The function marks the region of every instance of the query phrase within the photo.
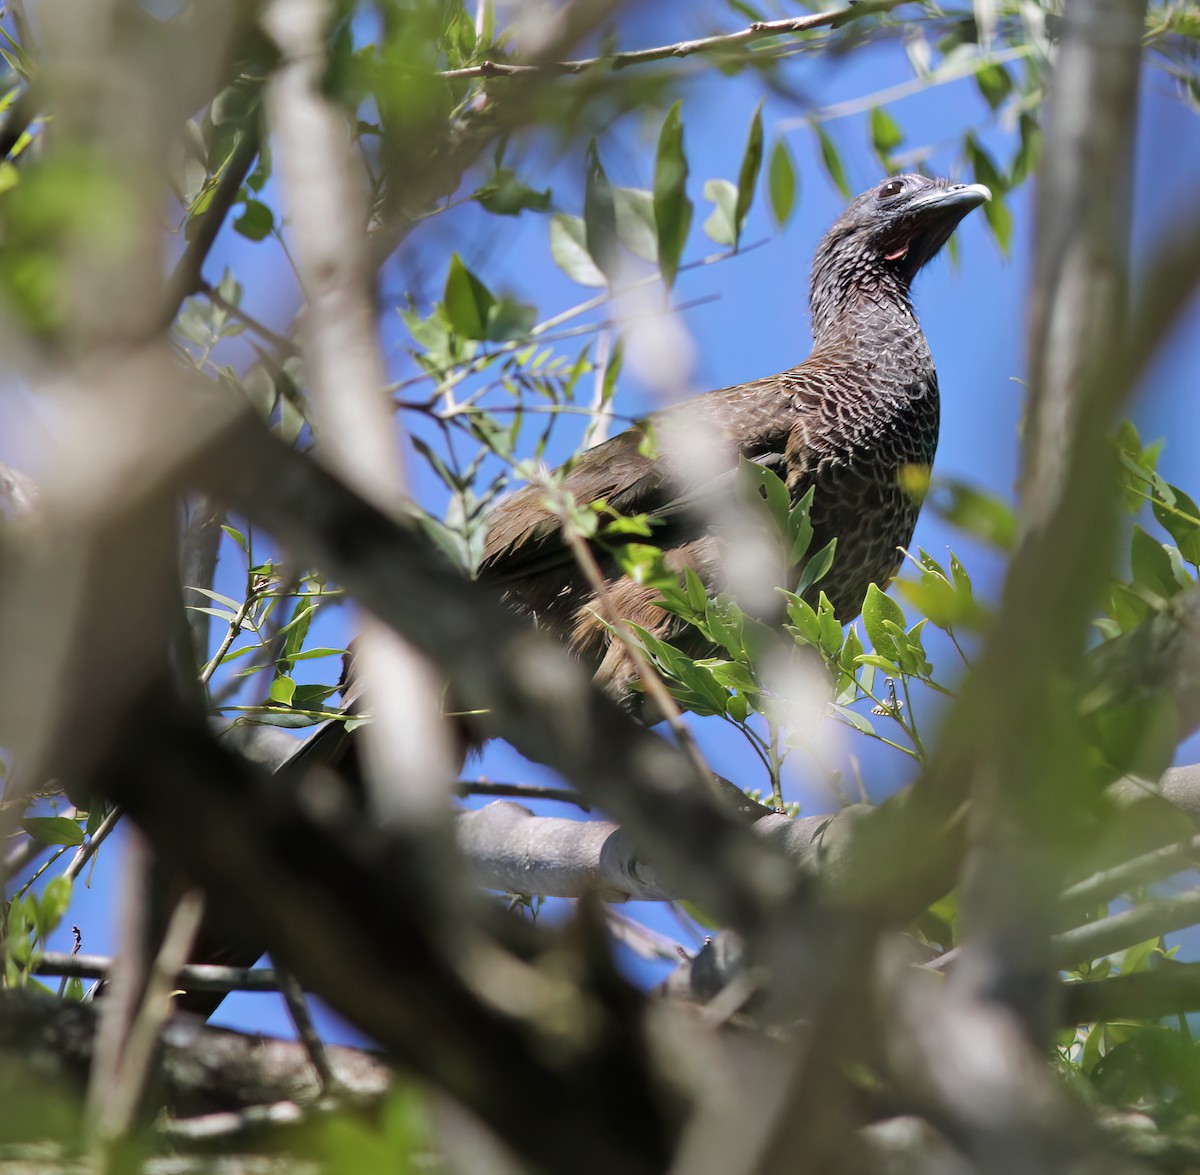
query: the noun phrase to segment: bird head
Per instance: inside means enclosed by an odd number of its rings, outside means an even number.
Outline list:
[[[913,174],[893,176],[860,195],[851,203],[822,239],[814,260],[810,295],[816,328],[848,298],[860,291],[892,290],[903,296],[917,272],[939,252],[963,217],[992,197],[988,188],[981,184],[957,184]]]

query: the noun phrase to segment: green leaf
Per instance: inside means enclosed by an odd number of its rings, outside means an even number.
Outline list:
[[[683,128],[680,102],[676,102],[670,109],[663,123],[657,148],[654,187],[654,209],[658,246],[658,263],[668,293],[673,286],[692,220],[693,206],[686,192],[688,166],[683,144]]]
[[[730,181],[723,179],[712,179],[704,182],[704,197],[714,203],[714,209],[703,225],[704,232],[717,244],[736,248],[738,233],[736,222],[738,191]]]
[[[1041,129],[1033,115],[1026,113],[1021,115],[1019,122],[1020,146],[1013,160],[1010,170],[1009,183],[1014,187],[1021,183],[1035,170],[1041,147]]]
[[[890,654],[894,644],[893,636],[886,626],[888,621],[903,629],[905,618],[902,608],[882,591],[877,584],[872,583],[869,587],[863,604],[862,615],[864,626],[868,636],[876,650],[886,655]]]
[[[239,545],[242,550],[247,553],[249,552],[249,544],[244,534],[235,528],[226,524],[222,524],[221,528],[224,533]]]
[[[552,257],[560,269],[576,283],[589,287],[601,287],[607,284],[604,275],[597,267],[587,250],[585,225],[581,218],[559,213],[550,218],[550,245]]]
[[[834,561],[837,539],[834,538],[824,547],[806,561],[796,590],[797,595],[804,596],[808,594],[809,590],[827,574]]]
[[[616,216],[616,229],[619,241],[635,255],[646,261],[655,262],[658,255],[658,245],[653,193],[647,190],[624,187],[613,187],[613,193]]]
[[[616,278],[618,262],[616,211],[612,189],[600,160],[596,143],[593,139],[587,148],[584,212],[585,236],[588,253],[610,283]]]
[[[1162,958],[1161,937],[1155,937],[1125,949],[1121,956],[1119,966],[1120,974],[1125,975],[1149,970],[1155,957]]]
[[[1139,526],[1134,525],[1131,543],[1131,571],[1135,587],[1144,588],[1165,599],[1170,598],[1188,585],[1186,579],[1181,583],[1168,550]]]
[[[985,216],[999,247],[1006,256],[1010,252],[1012,232],[1012,215],[1003,198],[1009,188],[1008,178],[1001,173],[990,155],[980,144],[973,134],[968,134],[964,141],[964,148],[973,170],[975,181],[986,185],[992,191],[992,199],[984,205]]]
[[[258,107],[261,90],[239,79],[215,95],[209,108],[209,117],[213,126],[244,122]]]
[[[259,241],[270,235],[274,228],[274,214],[270,207],[256,200],[247,200],[242,214],[233,223],[234,229],[241,235],[252,241]]]
[[[860,667],[858,661],[865,651],[855,627],[851,626],[845,633],[843,646],[838,658],[839,673],[836,688],[835,702],[846,705],[850,704],[858,697],[859,687],[857,676]]]
[[[790,495],[786,485],[774,471],[766,466],[740,456],[736,477],[738,497],[749,505],[765,509],[781,536],[790,533],[791,511]]]
[[[61,845],[74,846],[82,844],[84,840],[84,832],[76,821],[63,817],[29,817],[22,821],[23,829],[38,843],[46,845]]]
[[[1007,190],[1007,180],[1000,171],[989,153],[982,146],[973,134],[968,134],[964,141],[965,152],[971,164],[976,182],[983,183],[991,189],[994,198]]]
[[[481,340],[487,337],[488,316],[495,303],[494,297],[484,284],[463,264],[459,254],[454,252],[451,259],[443,296],[446,314],[455,331],[462,337],[475,340]]]
[[[900,593],[909,601],[935,626],[945,630],[961,625],[978,625],[983,618],[982,611],[975,602],[969,576],[959,560],[951,552],[951,571],[949,575],[923,550],[919,561],[920,581],[896,580],[896,586]]]
[[[296,691],[296,683],[288,676],[278,676],[271,684],[269,692],[269,701],[281,705],[290,706]]]
[[[502,342],[517,340],[526,337],[536,322],[537,313],[534,306],[506,295],[498,297],[488,311],[484,337],[489,341]]]
[[[1161,694],[1121,697],[1087,715],[1084,724],[1091,744],[1116,775],[1131,774],[1157,778],[1170,763],[1172,749],[1179,739],[1178,715],[1172,701]]]
[[[1153,512],[1157,520],[1175,541],[1183,558],[1191,564],[1200,563],[1200,508],[1189,495],[1174,485],[1165,487],[1171,500],[1165,500],[1156,496],[1152,504]]]
[[[305,595],[298,600],[291,620],[280,633],[284,638],[283,646],[278,661],[284,663],[291,662],[301,650],[308,633],[314,614],[314,602],[311,596]]]
[[[820,124],[814,124],[814,129],[819,141],[822,162],[829,176],[845,200],[848,201],[853,197],[840,156],[835,145],[830,137]]]
[[[778,139],[773,146],[768,167],[768,188],[772,214],[778,226],[783,227],[789,220],[794,210],[797,187],[796,173],[789,149],[783,139]]]
[[[1003,254],[1007,257],[1011,254],[1011,247],[1013,220],[1011,212],[1007,205],[999,195],[995,195],[984,206],[984,213],[996,241]]]
[[[995,63],[989,63],[978,69],[975,75],[977,85],[981,94],[991,109],[996,110],[1012,91],[1012,80],[1003,65]]]
[[[545,212],[549,210],[551,198],[550,188],[540,191],[531,188],[519,179],[511,169],[499,168],[491,179],[477,190],[472,197],[487,211],[495,215],[516,216],[525,211]]]
[[[471,62],[477,42],[477,36],[474,18],[461,8],[449,20],[443,36],[443,43],[447,53],[447,60],[450,68],[458,68]]]
[[[979,539],[1005,551],[1011,551],[1016,544],[1017,528],[1016,517],[1011,507],[997,497],[986,494],[964,482],[938,479],[932,501],[933,509],[947,521]]]
[[[903,141],[903,132],[891,116],[882,107],[872,107],[870,122],[872,143],[880,158],[886,162],[891,154]]]
[[[869,735],[874,734],[874,727],[867,717],[842,705],[842,703],[834,706],[835,711],[850,725],[862,733]]]
[[[296,686],[291,705],[298,709],[310,710],[319,709],[326,700],[338,691],[338,685],[305,684]]]
[[[58,925],[70,904],[72,889],[72,882],[70,878],[60,875],[51,879],[44,888],[41,898],[38,922],[38,928],[43,941],[54,928]]]
[[[810,519],[814,491],[811,487],[789,511],[786,528],[789,543],[788,560],[790,566],[797,566],[808,552],[813,535],[813,529]]]
[[[734,220],[734,246],[738,244],[740,236],[753,201],[763,157],[762,99],[760,101],[752,117],[745,150],[739,172]]]
[[[806,644],[815,645],[819,643],[821,630],[819,617],[814,609],[795,593],[783,592],[787,602],[787,614],[793,626],[790,630],[797,639]]]
[[[844,634],[841,625],[837,619],[833,607],[826,594],[822,591],[819,598],[818,617],[820,632],[818,645],[821,651],[827,658],[835,658],[839,656],[844,642]]]

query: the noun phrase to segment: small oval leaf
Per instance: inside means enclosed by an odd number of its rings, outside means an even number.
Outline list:
[[[597,267],[587,250],[584,223],[581,218],[559,213],[550,218],[550,245],[552,257],[560,269],[576,283],[589,287],[601,287],[607,284],[604,276]]]
[[[778,226],[783,227],[790,218],[794,210],[797,185],[795,168],[789,151],[784,140],[778,139],[772,149],[768,170],[768,188],[772,214]]]

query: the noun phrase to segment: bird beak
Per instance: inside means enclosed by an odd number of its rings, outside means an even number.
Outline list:
[[[920,212],[936,209],[940,211],[956,211],[960,217],[991,199],[992,192],[984,184],[957,184],[941,189],[933,189],[918,195],[905,208],[905,213]]]

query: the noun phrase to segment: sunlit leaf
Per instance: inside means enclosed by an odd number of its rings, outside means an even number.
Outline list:
[[[495,298],[483,283],[463,263],[456,251],[452,254],[443,296],[446,313],[452,326],[461,336],[471,339],[483,339],[487,337],[488,316],[495,302]]]
[[[557,265],[566,275],[579,284],[590,287],[600,287],[606,285],[606,280],[587,250],[584,221],[580,218],[561,213],[552,216],[550,226],[550,244],[552,257]]]
[[[886,654],[890,653],[893,642],[891,633],[885,626],[888,621],[902,628],[906,622],[903,609],[880,589],[877,584],[871,583],[863,603],[862,614],[863,623],[869,638],[876,649]]]
[[[254,241],[259,241],[270,235],[274,228],[274,213],[267,205],[255,200],[247,200],[242,214],[234,220],[233,227],[242,236]]]
[[[886,161],[891,154],[903,141],[903,133],[898,125],[886,110],[880,107],[872,107],[870,123],[872,143],[880,158]]]
[[[496,215],[515,216],[524,211],[546,212],[550,208],[551,193],[550,189],[539,191],[530,187],[518,178],[512,170],[503,167],[485,184],[475,191],[473,197],[485,210]]]
[[[975,77],[980,93],[993,110],[999,107],[1012,91],[1012,81],[1005,67],[998,63],[988,63],[976,70]]]
[[[76,821],[63,817],[28,817],[22,821],[22,827],[36,841],[45,845],[61,845],[74,846],[84,843],[84,832]]]
[[[785,225],[794,211],[797,186],[797,181],[795,169],[790,152],[784,140],[778,139],[772,149],[768,170],[768,187],[772,214],[777,224],[781,227]]]
[[[587,148],[584,214],[585,236],[588,252],[598,268],[610,282],[616,278],[618,264],[616,211],[612,189],[600,160],[596,143],[593,139]]]
[[[693,207],[686,191],[688,167],[683,145],[683,128],[680,102],[676,102],[668,112],[661,130],[657,149],[654,188],[654,208],[658,245],[658,262],[665,287],[669,291],[673,285],[692,220]]]
[[[703,227],[705,233],[717,244],[733,247],[737,242],[738,231],[736,222],[738,191],[730,181],[723,179],[711,179],[704,183],[704,197],[714,203],[713,211],[705,221]]]
[[[829,135],[820,124],[814,124],[814,130],[818,138],[822,162],[829,176],[845,200],[849,201],[852,196],[851,190],[839,152]]]
[[[639,258],[652,262],[657,260],[658,246],[653,193],[647,190],[624,187],[613,187],[613,193],[616,216],[616,231],[621,243]]]
[[[738,242],[754,197],[763,157],[762,101],[760,101],[752,117],[745,150],[739,172],[734,220],[734,241],[735,247]]]

